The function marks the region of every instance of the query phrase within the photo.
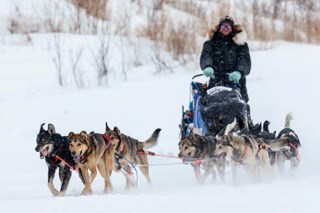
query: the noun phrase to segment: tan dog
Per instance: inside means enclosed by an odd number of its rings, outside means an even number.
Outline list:
[[[151,181],[149,174],[148,158],[147,153],[145,153],[144,149],[148,149],[154,147],[157,143],[157,142],[161,129],[157,129],[152,133],[151,137],[144,142],[141,142],[131,137],[121,133],[119,129],[115,126],[113,130],[111,130],[106,122],[106,135],[111,138],[113,144],[115,144],[116,150],[116,162],[118,166],[118,171],[122,168],[127,171],[130,170],[129,160],[131,163],[143,165],[139,167],[141,171],[146,178],[148,182],[152,182]],[[127,179],[126,188],[133,186],[133,183]]]
[[[105,185],[104,192],[108,192],[112,189],[112,185],[110,179],[111,174],[114,166],[114,159],[115,147],[113,143],[104,138],[102,134],[93,133],[87,134],[84,130],[80,134],[76,134],[71,131],[68,136],[69,142],[69,149],[74,159],[80,167],[85,182],[85,186],[82,191],[81,195],[86,195],[92,192],[91,185],[97,174],[97,168],[104,179]],[[88,170],[92,173],[89,176]]]

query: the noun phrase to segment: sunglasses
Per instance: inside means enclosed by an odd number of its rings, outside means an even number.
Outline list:
[[[221,24],[220,29],[225,29],[223,28],[231,29],[232,28],[231,25],[227,24]]]

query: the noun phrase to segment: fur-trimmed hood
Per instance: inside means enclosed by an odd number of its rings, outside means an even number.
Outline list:
[[[244,45],[247,40],[247,35],[245,31],[241,25],[237,24],[233,26],[235,27],[234,28],[233,33],[234,34],[233,38],[232,38],[234,42],[238,45]],[[219,25],[218,25],[213,29],[211,29],[208,33],[209,38],[210,40],[214,37],[215,33],[219,30]]]

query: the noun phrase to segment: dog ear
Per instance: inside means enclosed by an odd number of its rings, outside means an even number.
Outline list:
[[[182,130],[181,132],[181,140],[185,139],[186,137],[186,136]]]
[[[42,123],[40,127],[40,132],[44,132],[46,130],[42,127],[46,124],[44,123]]]
[[[86,137],[88,135],[86,131],[82,131],[81,130],[80,135]]]
[[[105,124],[106,128],[106,132],[110,130],[109,125],[108,127],[107,121]]]
[[[227,139],[228,137],[231,141],[233,138],[233,132],[229,132],[227,135]]]
[[[48,124],[48,131],[50,135],[52,135],[56,133],[56,132],[55,128],[53,124]]]
[[[194,131],[191,131],[189,136],[193,142],[194,141],[196,140],[196,137],[194,133],[192,132]]]
[[[186,135],[183,129],[182,130],[182,126],[181,128],[180,131],[181,129],[180,134],[181,138],[180,139],[182,140],[186,138]]]
[[[114,127],[114,130],[112,131],[115,131],[120,137],[121,133],[118,127]]]
[[[68,135],[68,139],[69,139],[76,134],[74,132],[70,132]]]

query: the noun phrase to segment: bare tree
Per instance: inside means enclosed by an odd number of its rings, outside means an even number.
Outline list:
[[[79,68],[78,66],[83,52],[83,48],[82,47],[79,49],[75,50],[75,52],[74,53],[71,49],[70,52],[70,59],[72,70],[74,80],[77,87],[79,89],[84,87],[84,83],[81,74],[78,72]]]
[[[51,52],[51,58],[55,66],[57,72],[57,76],[58,80],[60,86],[64,86],[63,76],[62,69],[62,50],[61,37],[59,33],[55,33],[54,35],[53,33],[54,38],[53,45],[53,51],[49,51]]]
[[[163,7],[165,0],[155,0],[153,1],[154,5],[153,3],[153,9],[156,10],[163,10]]]
[[[120,37],[120,43],[119,47],[121,55],[122,60],[120,61],[122,61],[121,65],[122,73],[124,77],[124,80],[127,81],[127,75],[125,65],[125,60],[126,62],[125,55],[125,48],[123,44],[124,43],[123,38],[124,37]]]
[[[140,40],[138,40],[137,43],[133,43],[132,41],[131,46],[133,46],[134,53],[132,61],[133,61],[134,66],[142,66],[143,63],[142,62],[140,56]]]
[[[60,6],[57,2],[50,2],[48,5],[46,4],[43,9],[45,14],[47,15],[47,16],[44,21],[44,27],[48,32],[52,32],[56,33],[63,32],[63,23],[64,15],[62,10]]]
[[[106,34],[101,34],[103,35],[98,36],[98,45],[97,52],[96,52],[93,50],[91,50],[92,54],[94,58],[94,63],[97,73],[98,82],[99,86],[102,86],[105,81],[107,84],[107,79],[109,72],[109,61],[110,41],[110,36]]]
[[[15,4],[13,5],[14,9],[14,12],[12,12],[8,20],[9,22],[8,27],[7,27],[10,33],[13,34],[18,32],[20,27],[19,28],[19,23],[17,19],[22,16],[21,15],[20,8]]]
[[[275,19],[279,18],[280,14],[281,6],[282,1],[280,0],[273,0],[273,18]]]
[[[74,10],[74,15],[71,16],[71,21],[70,32],[71,32],[75,33],[80,34],[82,30],[81,31],[83,19],[82,12],[82,8],[77,4],[70,4],[69,7],[70,12],[73,12]]]
[[[166,70],[170,70],[168,71],[173,72],[172,67],[169,66],[166,61],[162,56],[161,53],[164,51],[161,51],[161,44],[157,41],[153,41],[153,48],[154,56],[152,58],[152,62],[154,63],[156,70],[156,72],[162,72]]]

